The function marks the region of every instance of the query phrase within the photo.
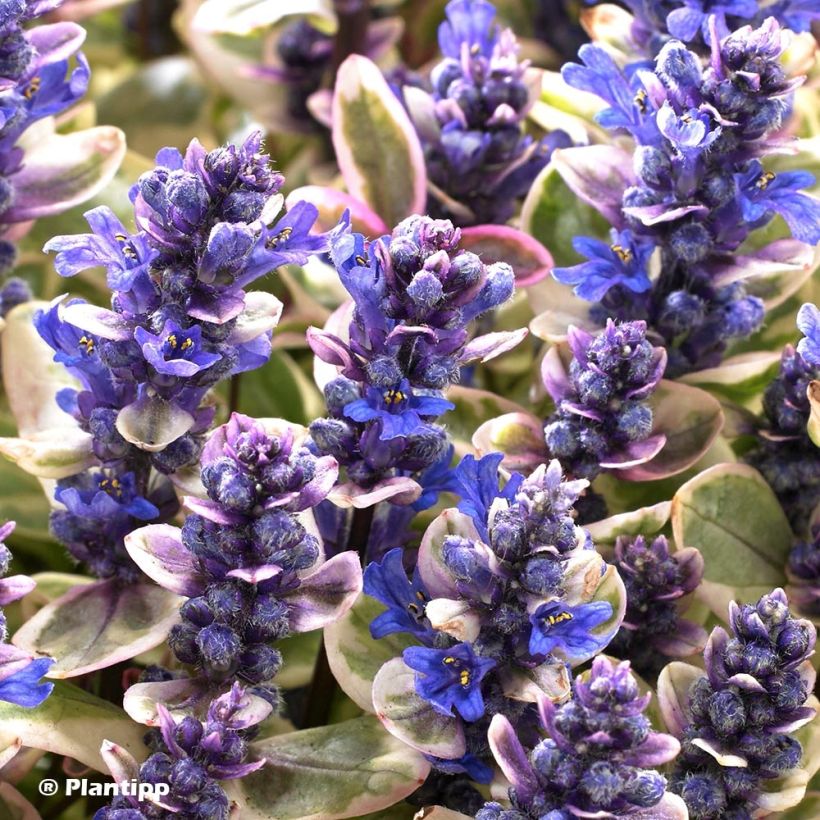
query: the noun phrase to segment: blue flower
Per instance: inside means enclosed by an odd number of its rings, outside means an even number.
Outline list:
[[[432,638],[434,634],[425,615],[425,606],[430,597],[416,572],[411,583],[403,567],[403,549],[399,547],[388,551],[381,563],[371,562],[364,571],[364,592],[387,606],[387,611],[380,614],[374,619],[370,626],[371,635],[377,639],[396,632],[408,632],[420,638]]]
[[[202,328],[197,324],[186,330],[182,330],[177,323],[169,319],[165,323],[160,333],[155,335],[142,327],[135,328],[134,337],[140,346],[147,362],[159,373],[179,377],[191,377],[219,361],[221,357],[218,353],[208,353],[202,349]]]
[[[397,386],[389,388],[379,388],[370,386],[366,387],[366,398],[361,398],[344,406],[344,415],[356,422],[381,421],[380,440],[388,440],[400,437],[409,437],[425,425],[421,417],[436,417],[454,408],[453,404],[440,396],[413,393],[407,379],[403,379]]]
[[[569,268],[555,268],[552,275],[561,283],[575,285],[574,294],[588,301],[600,301],[613,286],[622,285],[634,293],[645,293],[651,286],[648,270],[648,262],[655,248],[654,242],[635,238],[629,230],[619,231],[611,231],[613,242],[609,245],[600,240],[584,237],[573,238],[573,248],[589,260]]]
[[[416,480],[422,486],[422,492],[418,499],[411,505],[413,510],[418,512],[428,509],[436,504],[441,493],[446,492],[458,493],[461,486],[455,471],[451,466],[454,453],[454,447],[451,443],[443,452],[439,459],[428,468],[419,474]]]
[[[478,460],[472,455],[465,456],[454,471],[457,486],[455,490],[462,498],[457,507],[463,513],[470,516],[483,540],[488,541],[488,517],[490,507],[497,497],[511,502],[525,477],[517,473],[513,474],[502,491],[500,487],[498,469],[504,457],[502,453],[491,453]]]
[[[440,650],[426,647],[410,647],[403,652],[404,663],[416,671],[415,684],[417,693],[431,704],[441,714],[453,716],[455,708],[464,720],[471,722],[478,720],[484,715],[485,707],[480,685],[485,675],[497,665],[495,660],[476,656],[471,646],[464,642],[447,649]]]
[[[490,59],[497,40],[498,28],[493,22],[497,11],[492,4],[486,0],[451,0],[446,7],[447,20],[439,26],[438,33],[439,46],[443,55],[457,60],[461,58],[462,48],[466,45],[472,58],[479,55]]]
[[[721,127],[717,125],[709,112],[693,108],[686,110],[682,114],[678,114],[669,102],[665,101],[659,110],[657,116],[657,122],[660,133],[669,140],[677,151],[684,156],[695,156],[706,149],[716,141],[721,133]]]
[[[604,600],[576,606],[569,606],[556,601],[540,605],[530,617],[532,628],[529,643],[529,654],[536,656],[544,656],[556,649],[562,649],[573,654],[585,654],[595,652],[603,647],[602,641],[590,634],[590,630],[608,620],[612,614],[612,605]]]
[[[686,42],[692,41],[700,30],[703,34],[704,39],[708,41],[708,20],[711,15],[718,15],[721,20],[727,15],[745,18],[751,18],[756,14],[758,7],[756,0],[684,0],[684,6],[673,11],[666,17],[666,22],[669,33],[673,36]]]
[[[815,304],[805,303],[800,309],[797,315],[797,327],[803,333],[805,338],[801,339],[797,346],[797,351],[807,363],[816,367],[820,367],[820,310]]]
[[[493,778],[494,770],[475,755],[468,752],[460,758],[452,759],[437,758],[429,755],[424,755],[434,766],[435,770],[450,774],[466,773],[470,778],[478,783],[489,784]]]
[[[54,683],[41,683],[40,680],[54,663],[52,658],[39,658],[34,660],[22,669],[5,678],[0,681],[0,700],[28,708],[39,706],[51,693],[54,687]]]
[[[735,176],[739,190],[739,197],[744,219],[756,226],[764,225],[771,217],[771,211],[781,215],[788,225],[796,239],[813,245],[820,241],[820,200],[799,191],[804,188],[812,186],[815,180],[813,174],[802,171],[791,171],[778,174],[763,171],[762,165],[757,161],[752,161],[746,171]]]
[[[129,472],[114,477],[100,471],[96,474],[82,473],[59,482],[55,494],[56,500],[64,505],[75,516],[97,519],[112,519],[124,513],[138,519],[147,521],[156,518],[160,511],[150,502],[138,494],[135,475]]]

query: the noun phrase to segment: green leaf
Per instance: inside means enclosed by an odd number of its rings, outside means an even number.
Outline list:
[[[322,630],[315,631],[292,635],[277,642],[275,647],[281,652],[283,661],[282,668],[276,678],[277,685],[285,689],[298,688],[309,684],[313,674],[315,663],[322,637]]]
[[[158,586],[143,583],[120,587],[113,579],[75,587],[44,607],[15,634],[13,643],[29,652],[54,657],[56,662],[47,675],[51,678],[67,678],[104,668],[131,658],[160,644],[166,637],[171,627],[178,619],[178,609],[183,599]]]
[[[753,600],[761,588],[767,590],[785,584],[784,569],[792,541],[792,535],[788,521],[776,497],[760,474],[750,467],[740,464],[720,464],[712,467],[684,484],[675,495],[672,502],[672,525],[677,548],[692,546],[700,550],[705,560],[705,590],[697,590],[710,596],[707,602],[718,617],[726,618],[726,596]]]
[[[661,502],[654,505],[619,514],[585,526],[597,546],[601,544],[614,544],[617,538],[622,535],[634,536],[638,535],[653,536],[660,532],[668,522],[671,511],[671,502]]]
[[[390,88],[378,67],[367,58],[359,55],[349,56],[338,70],[333,100],[333,142],[339,166],[350,193],[367,203],[388,225],[393,226],[409,215],[423,212],[427,196],[424,158],[419,138],[405,110]]]
[[[40,815],[27,799],[9,783],[4,782],[0,782],[0,820],[40,820]]]
[[[372,686],[374,678],[383,664],[394,658],[401,657],[403,650],[416,643],[407,633],[395,633],[376,640],[370,634],[370,623],[387,608],[370,596],[362,594],[352,608],[339,620],[325,628],[325,643],[331,668],[335,677],[343,691],[360,707],[368,712],[375,712],[372,697]]]
[[[307,426],[313,419],[325,415],[326,410],[322,396],[314,384],[296,364],[291,356],[286,352],[274,350],[268,362],[260,368],[241,375],[239,391],[239,411],[255,418],[262,417],[285,418],[292,422]]]
[[[422,755],[406,746],[387,733],[376,718],[368,715],[333,725],[273,737],[251,744],[252,753],[267,760],[263,768],[240,780],[230,782],[227,787],[230,797],[240,805],[242,820],[331,820],[358,816],[390,807],[417,789],[425,781],[430,765]]]
[[[0,752],[17,743],[73,758],[98,771],[108,772],[99,753],[102,742],[107,739],[124,747],[138,760],[142,760],[148,755],[142,740],[146,728],[133,722],[123,710],[73,685],[58,681],[51,695],[37,708],[25,708],[0,701]]]
[[[584,203],[566,184],[553,164],[548,164],[535,180],[525,200],[521,214],[522,229],[533,236],[545,246],[551,254],[557,267],[570,266],[580,262],[584,259],[572,247],[572,238],[580,236],[606,238],[610,227],[605,218],[592,207]]]

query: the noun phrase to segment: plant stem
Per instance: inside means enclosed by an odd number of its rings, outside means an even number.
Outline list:
[[[228,411],[229,415],[237,411],[238,409],[240,393],[240,383],[241,375],[234,375],[229,382]]]
[[[326,725],[335,693],[339,687],[330,669],[325,645],[323,640],[318,653],[301,723],[301,728],[310,728]],[[376,505],[362,509],[356,509],[353,514],[347,546],[351,549],[356,549],[364,566],[366,565],[367,547]]]
[[[332,69],[333,77],[346,58],[352,54],[362,54],[366,43],[367,28],[370,18],[369,0],[333,0],[338,22],[338,27],[334,42]]]

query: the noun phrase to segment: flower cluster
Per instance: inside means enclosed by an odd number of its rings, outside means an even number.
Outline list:
[[[527,752],[504,716],[494,717],[490,730],[490,742],[497,762],[512,785],[508,792],[512,809],[506,809],[496,802],[488,803],[476,814],[476,820],[572,820],[577,817],[629,815],[642,809],[662,808],[661,802],[669,798],[665,794],[666,780],[654,768],[674,758],[680,747],[673,737],[653,731],[649,719],[643,714],[651,698],[650,694],[641,695],[627,662],[614,665],[604,657],[594,659],[589,675],[574,680],[572,701],[558,707],[546,699],[539,700],[541,723],[548,736]],[[644,816],[667,816],[648,812]]]
[[[791,617],[783,589],[761,597],[755,606],[730,604],[731,635],[719,626],[712,632],[705,653],[706,673],[692,684],[688,694],[688,724],[682,727],[682,749],[671,780],[671,789],[682,796],[693,820],[746,817],[765,804],[766,781],[778,778],[798,766],[802,753],[801,744],[790,733],[813,718],[815,710],[805,705],[815,678],[809,659],[817,636],[812,623]]]
[[[429,179],[435,187],[429,203],[432,210],[466,225],[477,223],[505,223],[513,213],[517,200],[525,194],[539,172],[548,163],[552,148],[569,144],[569,138],[561,131],[537,141],[524,132],[523,122],[538,94],[539,74],[517,58],[519,48],[512,30],[502,30],[495,21],[495,7],[486,0],[450,0],[446,8],[447,20],[439,27],[439,43],[443,57],[430,74],[431,96],[420,92],[408,96],[408,105],[423,145]]]
[[[571,326],[568,332],[568,343],[573,357],[567,370],[562,366],[557,349],[545,359],[542,371],[545,386],[555,402],[556,410],[546,421],[544,431],[547,447],[552,456],[559,459],[571,475],[592,480],[602,469],[637,463],[655,455],[665,443],[664,435],[652,434],[653,414],[647,400],[655,390],[666,366],[666,350],[652,346],[646,337],[646,324],[642,321],[618,323],[608,320],[605,330],[596,336]]]
[[[707,47],[711,40],[710,18],[714,18],[717,35],[723,37],[747,24],[760,25],[766,18],[773,17],[785,27],[797,32],[809,31],[812,21],[820,16],[820,12],[813,3],[800,0],[781,0],[765,4],[752,0],[688,0],[682,2],[669,2],[665,0],[627,0],[626,4],[635,17],[630,29],[630,36],[635,45],[650,56],[654,55],[670,37],[692,44],[694,48]]]
[[[51,658],[41,657],[35,659],[25,652],[6,642],[8,636],[5,615],[0,608],[0,700],[26,707],[35,707],[44,701],[53,690],[54,684],[38,682],[54,663]],[[35,582],[26,576],[19,575],[6,577],[12,556],[4,542],[15,528],[15,522],[8,522],[0,527],[0,607],[7,605],[27,595],[35,586]]]
[[[638,672],[656,676],[668,659],[682,657],[699,651],[706,643],[707,635],[702,627],[680,616],[681,599],[696,589],[703,577],[703,558],[696,548],[685,548],[671,554],[666,536],[658,536],[648,544],[644,537],[621,536],[616,541],[613,562],[622,578],[627,592],[627,609],[621,629],[610,644],[609,652],[616,657],[629,659]]]
[[[188,597],[181,610],[181,622],[172,628],[168,641],[178,660],[195,668],[197,677],[215,686],[238,679],[277,704],[277,691],[268,685],[281,666],[281,656],[269,643],[287,635],[321,627],[346,609],[361,589],[361,575],[357,557],[349,552],[324,562],[320,543],[298,516],[324,499],[337,477],[337,466],[333,458],[312,455],[289,426],[274,432],[248,417],[235,414],[211,435],[203,451],[201,477],[208,498],[187,497],[184,502],[191,512],[181,530],[165,525],[151,525],[130,535],[125,543],[134,561],[159,584]]]
[[[231,814],[231,803],[219,781],[241,778],[262,767],[265,760],[248,762],[248,738],[254,733],[256,725],[270,714],[271,706],[263,700],[251,695],[237,683],[228,692],[212,701],[203,722],[190,715],[177,721],[163,705],[158,705],[159,730],[155,730],[150,742],[156,751],[139,767],[139,782],[154,785],[163,784],[169,788],[159,803],[141,801],[133,794],[117,796],[111,805],[96,811],[93,820],[156,820],[173,817],[183,820],[227,820]],[[114,758],[114,749],[103,746],[104,757]],[[128,754],[120,749],[118,755]],[[115,774],[121,770],[114,766]]]
[[[796,530],[802,531],[820,500],[820,452],[807,432],[811,409],[808,392],[811,382],[820,378],[820,311],[815,305],[807,303],[798,311],[797,326],[805,335],[796,348],[787,344],[782,354],[779,375],[767,387],[763,397],[765,427],[761,430],[757,447],[747,455],[747,461],[761,472],[777,495]]]
[[[556,279],[576,286],[576,294],[598,303],[592,315],[645,320],[664,340],[669,353],[669,369],[673,375],[718,364],[729,342],[752,334],[763,322],[764,304],[732,274],[732,255],[752,231],[769,223],[777,214],[783,217],[796,240],[811,244],[820,241],[820,202],[801,191],[812,184],[812,175],[797,170],[773,174],[759,160],[784,143],[779,131],[790,108],[792,92],[803,80],[787,76],[780,62],[788,37],[772,17],[757,28],[745,27],[713,42],[709,64],[677,40],[667,42],[656,58],[653,71],[620,68],[601,46],[585,45],[579,52],[584,65],[570,64],[562,72],[569,85],[599,95],[609,106],[597,116],[604,126],[626,132],[636,141],[633,178],[622,168],[615,188],[598,199],[621,199],[606,214],[615,226],[612,246],[578,237],[574,247],[589,260],[574,267],[555,269]],[[659,254],[660,274],[652,276],[649,263],[654,250]],[[623,162],[623,155],[612,147],[612,164]]]
[[[32,183],[45,187],[46,180],[37,169],[26,169],[26,150],[17,144],[29,127],[38,121],[62,113],[85,94],[89,77],[88,65],[79,50],[85,37],[84,29],[72,23],[60,23],[25,29],[27,23],[60,5],[63,0],[9,0],[3,4],[0,22],[0,276],[13,267],[15,252],[9,231],[14,225],[32,219],[37,206],[45,205],[44,192],[34,191]],[[76,55],[76,67],[69,71],[71,57]]]
[[[478,358],[486,358],[513,346],[523,334],[495,333],[469,340],[470,327],[476,318],[511,298],[514,287],[514,273],[507,264],[484,265],[478,255],[458,248],[462,233],[448,221],[415,216],[402,221],[390,234],[368,244],[362,235],[352,233],[347,219],[331,235],[331,256],[342,281],[354,301],[350,323],[341,329],[345,339],[332,333],[310,329],[308,339],[318,358],[341,369],[341,375],[324,387],[331,418],[314,421],[310,430],[318,450],[335,456],[355,486],[370,489],[399,473],[417,473],[433,466],[447,450],[446,434],[432,421],[453,406],[441,392],[459,379],[462,365]]]
[[[264,364],[270,355],[270,336],[281,311],[281,303],[267,293],[245,293],[245,286],[284,263],[301,263],[324,247],[324,238],[308,235],[317,215],[314,207],[300,202],[280,218],[282,176],[271,170],[257,133],[238,146],[231,145],[208,152],[194,139],[184,157],[174,149],[164,149],[157,156],[158,167],[142,176],[132,190],[137,233],[130,234],[111,210],[103,206],[85,214],[93,233],[52,238],[45,250],[57,251],[55,264],[60,275],[71,276],[90,267],[105,266],[112,294],[112,310],[98,308],[79,300],[58,300],[36,318],[38,332],[55,351],[55,359],[80,381],[81,390],[63,389],[57,396],[60,407],[75,418],[80,428],[93,436],[93,455],[99,464],[92,471],[60,480],[56,495],[68,510],[54,514],[53,527],[58,538],[98,576],[133,577],[135,570],[122,549],[122,535],[135,528],[134,520],[153,520],[174,497],[167,482],[150,480],[156,471],[165,475],[196,462],[215,409],[202,403],[207,393],[218,381]]]
[[[401,549],[389,552],[381,564],[372,563],[365,569],[364,591],[388,606],[371,624],[371,633],[377,638],[396,632],[408,632],[421,644],[404,650],[403,663],[415,672],[415,692],[441,714],[465,725],[466,744],[452,754],[456,761],[433,761],[447,771],[467,770],[478,781],[488,776],[489,770],[475,763],[486,755],[486,713],[505,713],[517,722],[526,708],[509,697],[517,675],[527,674],[540,681],[552,698],[560,699],[569,693],[564,664],[585,661],[610,641],[620,616],[608,600],[594,599],[607,566],[592,548],[587,534],[574,523],[572,507],[587,481],[564,482],[559,462],[541,466],[527,480],[515,473],[502,490],[499,486],[500,453],[476,461],[471,455],[464,458],[456,471],[462,501],[458,511],[449,510],[433,523],[423,539],[412,583],[403,570]]]

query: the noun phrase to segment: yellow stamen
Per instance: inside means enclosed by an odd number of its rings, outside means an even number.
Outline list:
[[[636,94],[633,100],[635,104],[638,108],[641,114],[647,112],[647,105],[646,103],[648,95],[644,89],[640,89]]]
[[[463,687],[467,687],[470,682],[470,672],[466,669],[462,669],[459,677],[460,683]]]
[[[393,406],[397,405],[406,399],[407,397],[402,391],[394,389],[389,389],[384,392],[383,396],[386,406]]]
[[[368,264],[367,259],[363,256],[358,254],[355,258],[356,263],[361,266],[365,266]]]
[[[292,234],[294,230],[290,227],[285,227],[277,234],[268,239],[265,244],[268,249],[272,249],[276,247],[281,243],[287,240]]]
[[[568,621],[573,619],[573,615],[568,612],[563,612],[556,616],[552,615],[548,616],[547,620],[550,626],[553,626],[564,621]]]
[[[189,349],[193,346],[193,342],[190,338],[186,338],[183,342],[180,347],[180,349],[184,351]]]
[[[78,345],[84,347],[86,354],[90,355],[94,350],[95,343],[92,337],[84,335],[78,340]]]
[[[453,664],[457,661],[456,660],[453,656],[447,656],[443,659],[443,663],[448,665]]]
[[[177,338],[175,334],[171,334],[167,337],[166,342],[171,349],[176,349],[177,345]]]
[[[619,244],[615,244],[611,246],[611,249],[618,257],[623,263],[627,263],[631,261],[633,256],[632,252],[629,248],[625,248]]]
[[[23,94],[26,99],[31,100],[35,93],[40,89],[42,81],[39,76],[34,76],[31,80],[29,84],[24,91]]]
[[[774,180],[776,175],[768,170],[762,174],[756,183],[756,187],[761,190],[765,190],[768,186],[770,182]]]

